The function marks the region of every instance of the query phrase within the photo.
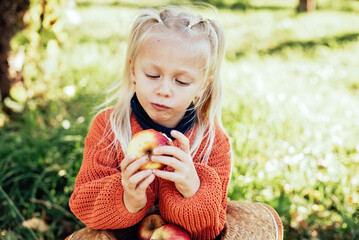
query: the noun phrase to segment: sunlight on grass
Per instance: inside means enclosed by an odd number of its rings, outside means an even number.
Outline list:
[[[229,195],[234,199],[254,201],[264,201],[276,206],[282,217],[289,213],[290,218],[282,220],[294,228],[308,228],[308,224],[312,221],[323,226],[341,227],[337,224],[356,214],[359,198],[357,177],[359,157],[359,129],[355,119],[359,118],[359,109],[353,106],[359,106],[358,91],[354,92],[349,86],[357,80],[359,60],[355,57],[359,52],[359,43],[348,44],[346,49],[321,49],[311,58],[299,55],[289,50],[280,56],[249,57],[233,63],[226,62],[224,69],[225,89],[224,110],[224,123],[233,141],[235,167]],[[346,212],[344,216],[332,213],[332,207],[341,212]],[[317,235],[317,230],[307,230]],[[352,226],[356,225],[354,221],[349,220]],[[336,195],[341,197],[333,197],[331,193]]]
[[[330,11],[322,11],[304,15],[295,15],[293,10],[289,10],[277,11],[275,15],[270,11],[266,10],[262,11],[249,11],[245,14],[241,14],[237,12],[226,10],[226,14],[220,15],[219,19],[223,24],[226,29],[226,34],[229,40],[227,44],[227,51],[230,58],[236,59],[235,54],[238,53],[248,54],[252,52],[256,53],[261,51],[265,52],[282,45],[284,47],[291,48],[294,46],[305,47],[312,45],[339,44],[335,38],[343,38],[345,41],[345,37],[354,33],[358,35],[359,15],[352,13],[352,14]],[[302,54],[297,52],[294,54]]]

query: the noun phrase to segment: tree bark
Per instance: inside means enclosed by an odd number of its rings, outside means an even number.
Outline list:
[[[15,34],[23,27],[23,23],[22,19],[25,12],[29,6],[29,0],[1,0],[0,3],[0,66],[0,83],[1,101],[3,101],[7,96],[8,98],[11,87],[15,82],[15,79],[10,77],[9,72],[9,68],[8,57],[10,53],[11,49],[10,45],[10,41]]]
[[[314,0],[300,0],[297,10],[300,12],[308,12],[312,11],[316,9],[316,1]]]

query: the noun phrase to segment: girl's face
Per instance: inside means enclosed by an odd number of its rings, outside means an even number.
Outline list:
[[[177,38],[173,37],[169,38],[152,38],[144,42],[140,49],[135,61],[131,63],[131,79],[135,84],[135,89],[138,100],[147,113],[153,121],[166,127],[172,128],[176,126],[183,117],[187,109],[195,97],[200,97],[204,91],[202,87],[203,71],[203,61],[199,57],[195,57],[194,51],[188,45],[190,40],[178,36]]]

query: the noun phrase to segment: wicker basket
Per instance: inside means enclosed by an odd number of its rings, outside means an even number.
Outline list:
[[[227,208],[227,217],[224,229],[218,239],[225,240],[283,240],[283,225],[277,213],[273,208],[265,204],[259,203],[249,203],[233,201],[229,201]],[[81,239],[92,240],[108,240],[127,239],[132,240],[137,239],[137,225],[130,228],[111,231],[113,230],[96,230],[89,228],[85,228],[78,231],[67,237],[66,240],[77,240]]]
[[[221,240],[264,240],[262,239],[271,240],[283,240],[283,226],[281,221],[276,211],[271,207],[265,204],[259,203],[247,203],[243,202],[230,201],[228,204],[227,211],[226,222],[222,235]]]

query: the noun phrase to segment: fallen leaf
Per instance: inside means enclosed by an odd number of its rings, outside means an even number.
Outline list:
[[[44,232],[48,230],[49,229],[49,225],[42,219],[41,219],[34,217],[32,218],[27,220],[22,223],[22,225],[26,228],[32,229],[36,230],[40,232]]]

